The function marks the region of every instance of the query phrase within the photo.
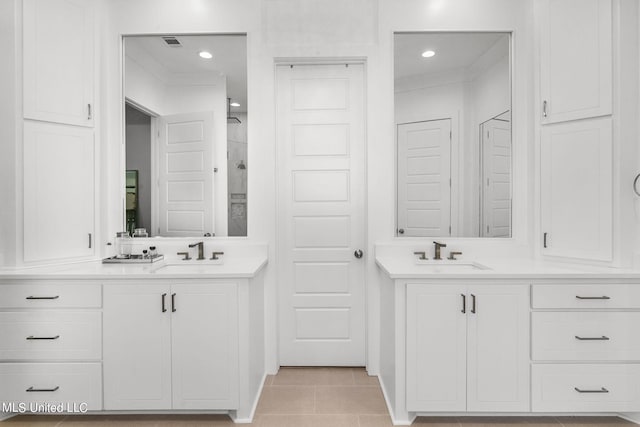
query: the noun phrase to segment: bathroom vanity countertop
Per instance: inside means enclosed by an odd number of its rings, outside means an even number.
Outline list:
[[[161,261],[151,264],[104,264],[100,261],[96,261],[63,265],[5,270],[0,269],[0,279],[85,279],[89,280],[106,279],[177,279],[181,278],[200,279],[239,278],[252,278],[267,264],[267,258],[263,256],[253,256],[233,259],[225,259],[222,264],[210,264],[205,260],[200,263],[196,260],[167,262]]]
[[[468,260],[462,259],[454,261],[443,260],[443,263],[458,263],[463,264],[476,263],[488,268],[484,269],[458,271],[445,271],[435,272],[431,271],[423,265],[417,264],[414,257],[378,256],[375,263],[392,279],[435,279],[439,278],[446,279],[467,279],[471,278],[486,279],[618,279],[640,279],[640,270],[600,267],[578,264],[549,262],[526,259],[480,259]]]

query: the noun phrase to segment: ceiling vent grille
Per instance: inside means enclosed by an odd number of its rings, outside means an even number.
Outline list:
[[[167,45],[171,47],[180,47],[182,46],[180,42],[176,37],[172,36],[163,36],[162,38]]]

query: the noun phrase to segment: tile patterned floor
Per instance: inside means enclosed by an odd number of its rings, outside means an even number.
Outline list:
[[[245,426],[272,427],[387,427],[392,426],[377,378],[368,376],[364,370],[359,368],[282,368],[277,375],[267,377],[253,423]],[[25,415],[12,418],[2,423],[2,427],[119,427],[204,427],[237,426],[227,416],[183,415],[149,415],[127,416],[104,415],[70,416],[41,416]],[[635,424],[613,417],[419,417],[412,425],[438,427],[502,427],[511,426],[534,427],[613,427],[634,426]]]

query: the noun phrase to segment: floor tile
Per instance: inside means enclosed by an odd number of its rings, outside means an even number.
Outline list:
[[[256,412],[258,414],[310,414],[314,412],[315,404],[315,386],[274,386],[264,387]]]
[[[261,415],[256,418],[255,423],[258,427],[359,427],[358,415],[321,415],[317,414],[315,415]]]
[[[272,385],[355,385],[354,379],[353,370],[349,368],[326,368],[281,368],[278,373],[273,379]]]
[[[273,380],[275,377],[275,375],[267,375],[265,380],[264,387],[273,385]]]
[[[393,427],[392,421],[389,415],[359,415],[360,427]]]
[[[594,427],[606,427],[634,426],[635,424],[617,417],[555,417],[563,426],[579,427],[581,426]]]
[[[318,386],[316,389],[316,413],[333,414],[388,414],[381,390],[377,387],[361,386],[346,387],[326,386]]]
[[[443,427],[459,427],[460,424],[457,418],[453,417],[417,417],[412,425],[422,426]]]
[[[61,423],[61,421],[66,417],[63,415],[18,415],[18,416],[10,418],[2,422],[2,426],[6,425],[13,427],[26,427],[30,426],[39,427],[54,427]]]
[[[353,371],[354,381],[356,385],[380,386],[377,376],[369,376],[364,368],[354,368]]]

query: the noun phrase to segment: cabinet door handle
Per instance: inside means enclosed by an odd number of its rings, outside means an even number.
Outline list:
[[[48,389],[37,389],[32,386],[25,390],[27,392],[53,392],[57,391],[60,387],[58,386]]]
[[[59,296],[57,294],[56,296],[46,297],[42,297],[30,296],[26,297],[26,300],[54,300],[59,298]]]
[[[546,232],[544,232],[543,235],[543,247],[546,248],[547,248],[547,237],[548,233]]]
[[[92,248],[92,233],[88,233],[88,242],[89,246],[87,247]]]
[[[176,312],[177,311],[175,301],[176,293],[173,293],[171,296],[172,312]]]
[[[546,118],[548,116],[547,109],[548,102],[545,99],[543,102],[543,117]]]
[[[476,296],[473,294],[471,294],[472,300],[472,304],[471,313],[476,314]]]
[[[56,340],[60,338],[60,335],[55,335],[57,336],[49,337],[43,337],[29,336],[25,338],[28,340]]]
[[[461,294],[462,300],[462,308],[461,312],[464,313],[466,313],[466,296],[465,294]]]
[[[610,393],[608,392],[610,391],[603,387],[600,388],[602,389],[590,390],[584,390],[577,388],[579,387],[574,387],[575,390],[580,393]]]
[[[606,341],[610,340],[610,338],[605,336],[597,337],[581,337],[576,335],[575,337],[577,340],[586,341]]]
[[[162,304],[162,311],[163,313],[167,311],[165,304],[165,299],[167,294],[165,293],[163,293],[161,298]]]
[[[610,297],[606,296],[586,297],[580,296],[576,295],[576,299],[583,300],[607,300],[611,299]]]
[[[87,105],[87,119],[90,120],[92,119],[92,107],[90,103],[88,104]]]

